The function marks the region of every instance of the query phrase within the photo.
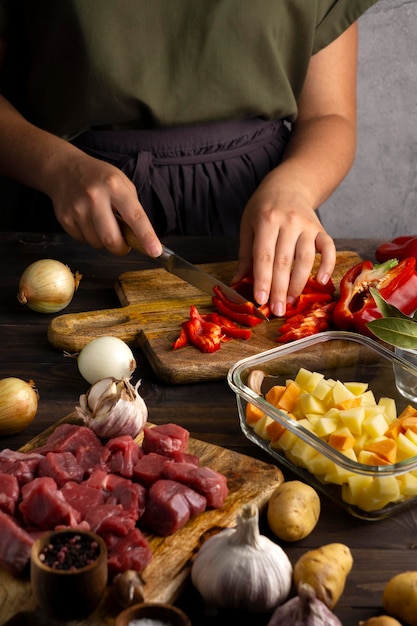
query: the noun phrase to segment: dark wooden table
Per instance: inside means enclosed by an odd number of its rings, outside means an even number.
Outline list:
[[[16,297],[20,275],[30,263],[41,258],[56,258],[66,263],[74,270],[82,271],[83,277],[77,296],[64,312],[68,313],[117,307],[119,303],[113,287],[121,272],[157,267],[155,262],[133,251],[126,257],[115,257],[104,251],[95,251],[60,234],[2,233],[0,237],[1,296],[0,301],[0,378],[12,376],[35,381],[41,395],[37,416],[30,426],[17,435],[0,438],[0,448],[17,449],[45,429],[73,411],[80,394],[85,392],[86,386],[73,359],[67,358],[48,343],[47,329],[51,316],[36,313],[18,303]],[[323,498],[321,518],[314,532],[303,541],[283,547],[293,562],[308,549],[332,542],[342,542],[349,546],[353,554],[354,564],[343,595],[335,611],[345,626],[356,626],[360,620],[382,613],[381,600],[383,588],[390,578],[400,571],[417,569],[417,513],[412,510],[383,521],[369,522],[355,519]],[[234,394],[229,388],[225,380],[177,386],[162,385],[156,378],[143,355],[138,350],[134,352],[138,365],[137,373],[142,379],[141,392],[148,406],[151,422],[158,423],[175,421],[188,429],[193,437],[271,462],[270,457],[247,440],[240,431]],[[234,260],[237,254],[237,241],[171,238],[164,242],[194,263]],[[206,615],[194,590],[190,587],[178,601],[191,617],[193,626],[220,625],[232,622],[261,626],[268,621],[259,616],[250,616],[228,611],[221,612],[214,618]],[[375,240],[337,240],[338,250],[355,250],[364,258],[374,260]],[[15,625],[30,624],[37,626],[35,617],[16,616]],[[286,479],[294,478],[284,469]],[[0,592],[0,625],[2,597]]]

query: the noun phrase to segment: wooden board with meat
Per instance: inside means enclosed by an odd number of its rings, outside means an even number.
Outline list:
[[[118,336],[129,344],[141,348],[158,377],[169,384],[179,384],[224,378],[231,366],[238,360],[277,346],[278,330],[283,320],[277,317],[254,327],[250,340],[236,339],[223,344],[221,350],[211,354],[202,353],[192,345],[174,351],[171,346],[178,336],[182,322],[188,319],[191,305],[195,305],[202,314],[214,310],[210,297],[163,269],[155,269],[123,273],[115,286],[122,308],[58,315],[51,321],[48,331],[48,340],[57,348],[72,353],[77,353],[90,341],[97,336],[108,335]],[[338,251],[333,281],[337,289],[344,273],[360,261],[360,257],[352,251]],[[200,267],[229,285],[236,268],[236,262],[201,264]],[[317,254],[315,269],[320,261]]]
[[[109,550],[109,580],[108,591],[97,609],[88,619],[76,623],[85,626],[111,625],[120,607],[115,600],[112,579],[116,573],[129,569],[142,570],[145,601],[173,602],[188,581],[192,559],[205,537],[222,528],[233,526],[243,504],[252,503],[261,508],[266,504],[272,492],[283,480],[282,473],[277,467],[190,437],[188,432],[172,423],[157,427],[149,423],[136,440],[125,436],[104,442],[97,439],[94,433],[82,424],[74,412],[34,439],[17,452],[6,450],[0,451],[0,477],[5,478],[0,501],[0,602],[0,625],[4,624],[18,612],[35,610],[27,566],[31,545],[35,537],[52,527],[86,525],[107,539]],[[170,497],[181,498],[183,517],[170,507]]]

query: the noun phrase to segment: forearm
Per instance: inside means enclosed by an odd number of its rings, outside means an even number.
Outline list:
[[[270,182],[275,185],[279,194],[288,193],[294,200],[312,208],[317,209],[335,190],[349,171],[354,161],[356,145],[356,121],[336,115],[330,115],[309,120],[294,126],[293,132],[281,165],[270,174]]]
[[[44,193],[50,195],[50,184],[51,176],[62,160],[75,154],[77,149],[66,141],[33,125],[24,118],[4,97],[0,96],[0,173]]]

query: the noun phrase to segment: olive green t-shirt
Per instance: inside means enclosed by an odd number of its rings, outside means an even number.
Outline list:
[[[297,113],[297,100],[305,78],[310,57],[335,39],[378,0],[0,0],[0,35],[12,41],[11,64],[15,53],[20,62],[19,70],[8,69],[15,85],[23,88],[25,112],[34,123],[61,136],[72,137],[91,127],[146,127],[167,126],[259,116],[269,119],[295,120]]]

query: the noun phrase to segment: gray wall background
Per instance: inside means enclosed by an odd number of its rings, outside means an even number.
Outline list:
[[[321,220],[332,237],[375,237],[388,238],[408,234],[417,235],[417,0],[381,0],[360,18],[359,25],[358,115],[359,126],[358,143],[355,164],[339,188],[320,209]]]

